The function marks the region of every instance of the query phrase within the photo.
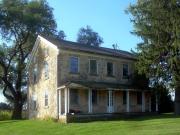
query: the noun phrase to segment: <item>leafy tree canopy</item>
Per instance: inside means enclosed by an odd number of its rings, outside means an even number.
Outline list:
[[[22,106],[26,98],[24,90],[22,90],[26,88],[26,75],[25,68],[27,59],[34,44],[36,38],[38,34],[49,35],[56,35],[56,23],[53,16],[52,9],[45,0],[30,0],[32,1],[26,0],[2,0],[0,4],[0,34],[3,41],[7,41],[0,45],[0,85],[3,89],[3,93],[5,97],[13,103],[14,107],[12,118],[15,119],[21,119],[21,114]]]
[[[80,28],[80,29],[78,33],[77,42],[84,44],[86,44],[92,46],[97,46],[99,47],[103,42],[103,38],[99,36],[100,35],[96,32],[94,32],[90,26],[86,26],[86,28],[82,28],[84,27]]]
[[[132,16],[132,21],[134,25],[134,30],[132,33],[142,38],[142,42],[138,44],[137,48],[139,61],[136,63],[139,73],[143,73],[152,78],[157,82],[162,82],[166,84],[170,82],[174,84],[176,94],[175,99],[175,110],[176,114],[180,114],[180,35],[180,2],[177,0],[138,0],[136,4],[130,6],[128,11]]]

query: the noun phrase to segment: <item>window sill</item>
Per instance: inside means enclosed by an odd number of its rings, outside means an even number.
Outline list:
[[[123,77],[122,78],[122,79],[127,80],[130,78],[126,76],[125,76]]]
[[[113,75],[107,75],[107,77],[115,78],[115,76]]]
[[[98,76],[98,74],[88,74],[91,76]]]
[[[50,107],[48,106],[44,106],[45,109],[48,109]]]
[[[69,72],[69,74],[75,75],[79,75],[81,73],[77,72],[78,73],[73,72]]]

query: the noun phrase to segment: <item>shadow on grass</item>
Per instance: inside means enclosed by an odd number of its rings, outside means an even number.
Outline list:
[[[157,119],[165,119],[176,118],[180,118],[180,116],[175,115],[172,113],[169,113],[165,114],[151,114],[145,115],[147,114],[142,115],[138,114],[140,115],[130,115],[132,114],[126,115],[128,114],[124,115],[122,114],[120,115],[116,114],[116,115],[100,117],[91,117],[83,119],[76,119],[72,122],[75,123],[82,123],[95,122],[110,121],[122,121],[120,120],[127,121],[143,121]]]

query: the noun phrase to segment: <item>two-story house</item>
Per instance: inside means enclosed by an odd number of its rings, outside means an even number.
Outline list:
[[[151,93],[147,90],[137,89],[132,87],[132,78],[134,70],[134,63],[136,59],[134,55],[125,51],[101,47],[96,47],[63,40],[59,40],[51,38],[45,38],[41,36],[38,36],[32,51],[27,67],[29,75],[28,88],[28,114],[29,118],[39,118],[52,117],[67,122],[76,117],[81,118],[80,116],[86,117],[95,116],[99,116],[107,114],[131,113],[146,112],[151,112]]]

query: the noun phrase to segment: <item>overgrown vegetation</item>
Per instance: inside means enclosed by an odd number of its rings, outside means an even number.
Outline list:
[[[10,120],[12,115],[12,111],[8,110],[0,110],[0,121],[6,120]]]

